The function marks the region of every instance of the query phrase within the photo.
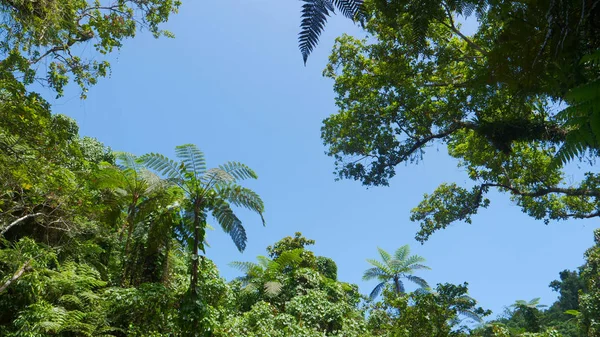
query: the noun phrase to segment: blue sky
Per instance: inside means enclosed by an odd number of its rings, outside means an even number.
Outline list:
[[[76,90],[69,91],[63,99],[52,100],[54,112],[67,114],[79,121],[81,134],[95,137],[114,149],[139,154],[155,151],[173,157],[176,144],[195,143],[206,153],[209,166],[216,166],[228,160],[242,161],[257,171],[260,179],[247,185],[260,194],[265,202],[267,227],[262,227],[258,215],[240,212],[248,233],[248,248],[241,255],[227,236],[218,229],[207,234],[211,248],[206,252],[218,265],[223,276],[230,279],[240,274],[226,264],[232,261],[254,260],[257,255],[265,255],[265,247],[297,231],[316,241],[314,252],[336,260],[340,280],[359,284],[361,292],[368,294],[375,284],[361,281],[362,272],[368,267],[366,258],[377,258],[377,246],[392,251],[403,244],[410,244],[413,252],[425,257],[432,269],[418,274],[433,284],[441,282],[469,282],[471,295],[496,314],[516,300],[541,297],[544,304],[550,304],[557,296],[547,286],[561,270],[582,265],[584,251],[593,244],[592,230],[599,225],[596,219],[545,224],[527,217],[505,195],[491,194],[492,205],[473,218],[473,225],[457,224],[435,235],[423,246],[413,239],[419,225],[409,221],[410,209],[442,182],[469,183],[466,173],[458,169],[441,144],[430,147],[424,161],[417,166],[399,166],[390,187],[368,189],[353,181],[334,182],[333,160],[326,156],[320,137],[321,120],[336,112],[331,81],[320,76],[335,38],[343,33],[361,34],[360,30],[342,17],[331,18],[318,47],[304,68],[297,46],[297,37],[301,2],[296,0],[223,0],[211,2],[184,1],[180,14],[174,16],[167,27],[177,35],[175,39],[154,39],[147,33],[141,33],[114,56],[112,76],[91,89],[87,100],[80,101]]]

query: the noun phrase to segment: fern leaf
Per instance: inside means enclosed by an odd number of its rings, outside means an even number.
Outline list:
[[[196,145],[192,144],[183,144],[185,145],[180,145],[175,148],[176,155],[185,165],[187,171],[193,172],[196,177],[200,176],[205,172],[206,168],[206,164],[205,160],[204,153],[198,149]]]
[[[333,3],[338,10],[342,14],[346,17],[352,19],[356,19],[357,15],[360,15],[360,9],[363,3],[363,0],[333,0]]]
[[[381,248],[377,247],[379,248],[377,248],[382,259],[383,262],[384,260],[384,263],[388,263],[391,258],[391,255],[386,251]]]
[[[301,31],[299,34],[299,47],[303,57],[304,64],[306,64],[309,55],[317,44],[318,43],[318,39],[324,27],[330,12],[334,12],[334,8],[329,0],[303,0],[304,3],[302,7],[301,22]]]
[[[373,300],[378,296],[385,286],[385,282],[381,282],[373,289],[369,296],[371,300]]]
[[[410,249],[409,245],[405,245],[400,247],[395,251],[394,257],[396,259],[394,260],[403,261],[407,258],[410,253]]]
[[[234,213],[229,204],[223,201],[218,206],[213,209],[212,214],[217,221],[221,226],[224,231],[229,234],[239,251],[243,252],[246,246],[247,238],[245,230],[242,223]]]
[[[281,291],[282,289],[282,285],[280,282],[274,281],[269,281],[264,284],[264,286],[265,294],[271,297],[277,296]]]
[[[264,209],[264,204],[262,200],[257,193],[247,188],[242,187],[238,185],[227,185],[227,186],[219,188],[219,194],[225,199],[230,202],[235,206],[242,207],[255,212],[259,214],[261,218],[263,225],[265,225],[265,220],[263,215]]]
[[[173,180],[179,181],[183,181],[183,175],[186,171],[184,165],[181,165],[163,155],[155,153],[151,153],[141,157],[142,160],[147,167],[156,171],[160,174],[169,178]]]
[[[228,162],[223,165],[220,165],[219,168],[228,174],[235,178],[236,181],[247,179],[257,179],[258,177],[254,171],[244,164],[237,162]]]

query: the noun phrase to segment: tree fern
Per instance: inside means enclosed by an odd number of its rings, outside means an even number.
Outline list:
[[[364,0],[302,0],[304,3],[302,7],[301,22],[301,30],[299,34],[299,46],[305,65],[308,57],[318,42],[319,37],[323,30],[330,13],[335,13],[336,7],[341,14],[348,18],[355,20],[361,16],[361,7]]]
[[[403,293],[405,290],[402,279],[406,279],[416,284],[423,289],[428,289],[429,287],[426,281],[419,277],[412,275],[412,272],[419,269],[431,269],[422,264],[426,259],[417,255],[409,256],[410,252],[410,246],[406,245],[397,249],[393,257],[389,253],[382,249],[378,248],[382,261],[367,259],[367,262],[373,266],[365,271],[362,279],[366,281],[374,279],[380,281],[373,290],[370,295],[370,299],[375,299],[379,294],[386,284],[391,284],[398,293]]]

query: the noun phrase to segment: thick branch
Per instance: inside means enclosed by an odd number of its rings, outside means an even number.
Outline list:
[[[435,134],[431,134],[425,137],[416,140],[414,144],[407,150],[403,151],[401,155],[392,165],[396,165],[405,161],[409,159],[412,154],[421,148],[432,140],[444,138],[459,130],[464,128],[473,129],[477,126],[473,123],[467,122],[457,122],[445,130]]]
[[[554,193],[563,194],[568,196],[572,196],[593,197],[600,198],[600,190],[587,189],[575,188],[560,188],[558,187],[544,188],[528,192],[522,191],[512,186],[503,184],[489,183],[485,183],[481,185],[482,189],[486,187],[497,187],[506,189],[517,195],[528,197],[539,197]]]
[[[35,64],[47,56],[56,52],[69,50],[73,45],[79,42],[84,42],[90,40],[94,36],[93,32],[80,32],[78,37],[70,39],[64,45],[60,46],[56,46],[48,50],[42,55],[35,59],[30,61],[31,64]]]
[[[10,284],[19,279],[24,273],[29,271],[33,269],[30,265],[30,261],[24,264],[14,275],[1,286],[0,287],[0,294],[6,290]]]
[[[43,213],[32,213],[34,214],[29,214],[17,219],[4,228],[0,233],[0,237],[2,237],[9,229],[23,221],[29,218],[41,215],[43,215]]]

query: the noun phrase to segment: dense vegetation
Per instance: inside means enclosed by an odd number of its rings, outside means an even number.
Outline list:
[[[560,295],[555,303],[546,308],[535,298],[506,303],[506,311],[496,318],[468,295],[468,283],[429,285],[420,272],[428,268],[423,257],[411,254],[407,244],[391,254],[379,248],[379,259],[368,260],[372,267],[364,272],[365,280],[378,280],[369,296],[360,293],[357,286],[338,279],[336,262],[309,250],[315,242],[299,233],[276,242],[253,262],[231,262],[242,274],[228,283],[204,253],[207,229],[212,223],[230,235],[237,249],[243,251],[249,238],[235,209],[244,208],[258,214],[255,224],[264,224],[262,199],[242,184],[245,179],[257,179],[255,171],[236,161],[207,169],[204,154],[192,143],[176,147],[177,161],[155,153],[138,156],[109,149],[96,139],[79,136],[77,123],[65,116],[52,113],[50,104],[30,86],[37,81],[60,95],[71,79],[78,85],[84,98],[89,87],[109,72],[109,63],[99,58],[119,47],[141,27],[157,36],[172,36],[159,27],[179,8],[178,0],[119,0],[110,5],[69,0],[1,0],[2,22],[0,76],[0,336],[498,336],[600,336],[600,229],[595,232],[595,245],[585,253],[586,263],[575,271],[563,270],[549,286]],[[494,186],[511,194],[526,213],[541,219],[598,217],[600,176],[588,171],[578,186],[564,186],[564,163],[574,156],[597,156],[597,107],[585,108],[595,97],[586,90],[597,84],[598,7],[576,1],[565,16],[553,16],[551,26],[575,12],[582,13],[577,29],[547,34],[549,27],[530,38],[540,40],[521,58],[506,58],[504,53],[530,41],[517,34],[519,21],[505,19],[517,12],[538,27],[558,5],[556,1],[529,6],[505,3],[366,1],[362,21],[375,39],[362,41],[346,36],[338,40],[325,75],[334,78],[340,112],[324,122],[323,137],[341,166],[340,176],[359,179],[368,184],[387,184],[399,162],[413,159],[429,141],[442,138],[476,183],[471,191],[453,184],[443,185],[416,208],[413,217],[424,224],[419,240],[457,220],[466,220],[488,202],[482,195]],[[480,31],[470,38],[460,34],[450,13],[464,14],[475,11],[481,23]],[[546,104],[564,97],[584,106],[556,116],[549,113]],[[80,42],[93,41],[99,57],[88,60],[75,56]],[[334,5],[353,18],[362,2],[326,1],[326,10]],[[369,169],[358,161],[344,162],[352,154],[371,160]],[[419,285],[416,291],[406,292],[404,280]],[[307,53],[317,41],[307,35]],[[577,100],[577,88],[583,88],[585,99]],[[318,35],[324,20],[312,24]],[[317,13],[308,5],[305,15]]]

